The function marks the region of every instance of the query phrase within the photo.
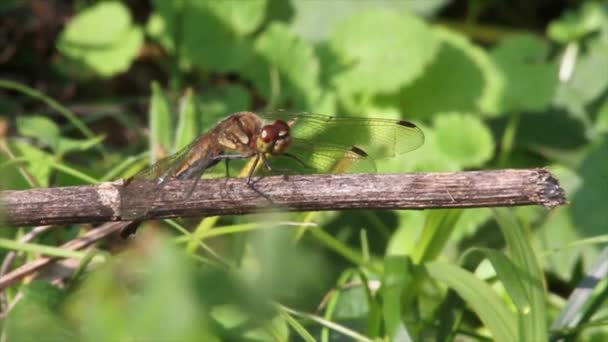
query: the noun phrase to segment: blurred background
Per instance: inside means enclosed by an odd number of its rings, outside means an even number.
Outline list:
[[[136,340],[153,341],[248,340],[485,340],[603,339],[607,337],[605,300],[608,288],[600,276],[587,295],[576,302],[567,300],[588,270],[607,262],[602,250],[608,223],[608,7],[607,1],[401,0],[259,0],[103,1],[5,0],[0,3],[0,187],[7,189],[88,184],[128,177],[155,160],[171,154],[232,112],[285,109],[333,115],[405,119],[415,122],[425,133],[426,143],[416,151],[376,162],[379,172],[447,171],[479,169],[547,167],[558,177],[571,203],[551,210],[540,207],[423,211],[356,211],[234,216],[146,223],[133,240],[108,239],[87,251],[69,253],[59,246],[91,229],[91,225],[71,225],[46,230],[27,243],[22,240],[32,227],[0,229],[1,274],[45,254],[70,257],[71,262],[27,278],[1,292],[3,340]]]

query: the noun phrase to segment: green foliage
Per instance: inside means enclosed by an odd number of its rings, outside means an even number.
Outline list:
[[[133,24],[130,12],[122,3],[113,1],[100,3],[82,12],[78,16],[74,17],[66,27],[59,39],[57,47],[64,55],[90,68],[102,76],[108,76],[127,70],[137,55],[143,43],[143,34],[142,29]]]
[[[334,85],[342,92],[350,95],[361,94],[370,94],[394,92],[401,87],[410,83],[421,74],[422,70],[432,59],[437,47],[435,39],[426,25],[413,15],[400,15],[384,10],[369,10],[349,17],[337,24],[331,37],[329,43],[339,61],[348,67],[334,77]],[[417,51],[413,55],[410,51]]]
[[[506,81],[505,94],[502,101],[501,108],[502,112],[517,111],[541,111],[547,108],[553,98],[557,81],[557,66],[553,63],[546,63],[549,46],[540,39],[532,35],[515,35],[503,40],[492,52],[492,56],[499,67]]]
[[[5,295],[15,303],[2,327],[7,340],[180,340],[248,340],[252,341],[321,340],[458,340],[543,341],[565,335],[574,340],[606,339],[605,310],[600,305],[608,292],[605,280],[599,282],[575,321],[550,325],[553,318],[576,307],[565,299],[591,264],[606,262],[594,244],[605,241],[608,162],[608,7],[596,0],[569,7],[532,1],[523,7],[496,1],[439,1],[153,0],[149,9],[132,1],[78,2],[50,46],[55,47],[52,57],[39,62],[36,48],[12,55],[12,49],[27,46],[28,38],[9,46],[0,54],[32,86],[0,79],[0,124],[0,185],[10,188],[71,185],[130,176],[149,163],[175,152],[231,113],[244,110],[267,111],[282,109],[338,116],[374,117],[411,120],[424,131],[424,145],[409,153],[374,161],[379,172],[437,171],[552,166],[571,204],[551,210],[531,206],[514,210],[485,208],[418,211],[356,211],[254,215],[168,222],[177,232],[169,237],[146,223],[126,247],[110,239],[89,252],[74,252],[58,246],[85,230],[77,224],[65,228],[66,234],[46,233],[29,243],[19,241],[25,230],[3,230],[2,255],[12,249],[20,252],[13,265],[21,264],[41,254],[74,258],[81,268],[59,288],[44,280],[24,281],[10,286]],[[367,131],[341,125],[311,138],[318,139],[352,135],[370,153]],[[27,8],[17,0],[0,4],[2,15]],[[243,163],[230,163],[230,176],[243,171]],[[205,174],[205,178],[224,174],[223,164]],[[112,255],[93,257],[100,249],[112,250]],[[49,70],[40,77],[40,63]],[[408,148],[410,140],[393,149]]]
[[[481,120],[471,115],[452,113],[447,113],[436,117],[434,126],[437,142],[443,155],[462,168],[480,167],[490,160],[494,151],[494,142],[490,131]]]

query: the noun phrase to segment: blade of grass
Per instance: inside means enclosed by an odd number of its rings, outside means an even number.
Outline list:
[[[279,310],[279,315],[286,321],[288,325],[292,327],[295,332],[305,341],[311,342],[315,342],[316,340],[306,329],[306,328],[290,315],[287,312]]]
[[[4,79],[0,79],[0,87],[15,90],[23,93],[31,97],[42,101],[62,115],[87,138],[91,139],[95,138],[95,134],[71,111],[53,99],[34,89],[20,83]],[[103,152],[101,145],[95,147]]]
[[[516,266],[524,288],[530,302],[530,310],[524,311],[518,311],[518,318],[520,330],[520,334],[519,339],[525,341],[546,341],[548,338],[548,326],[545,299],[545,290],[542,276],[542,272],[535,254],[522,227],[513,213],[508,208],[495,208],[494,215],[497,222],[507,243],[510,253],[513,262]]]
[[[169,102],[165,96],[161,87],[157,82],[152,82],[152,96],[150,100],[149,120],[150,120],[150,154],[152,163],[156,162],[159,155],[159,150],[167,154],[170,152],[171,145],[171,136],[173,132],[173,126],[171,120],[171,112]]]
[[[504,302],[494,291],[490,286],[471,273],[459,267],[450,264],[439,262],[430,262],[425,264],[421,267],[431,278],[444,283],[458,293],[473,310],[491,333],[494,339],[498,341],[518,341],[517,326],[515,318]]]
[[[8,239],[0,238],[0,248],[2,248],[32,253],[40,254],[52,257],[82,259],[87,256],[87,252],[80,252],[57,247],[50,246],[23,242],[15,241]],[[99,256],[100,259],[94,259],[97,261],[101,261],[105,258]]]
[[[194,92],[192,88],[188,88],[180,101],[180,106],[178,115],[178,119],[173,150],[175,151],[179,150],[187,145],[195,139],[198,133],[199,126],[198,121],[198,112]]]
[[[462,209],[443,209],[430,211],[427,216],[423,232],[412,254],[412,259],[415,264],[420,264],[435,259],[448,241],[462,213]]]
[[[275,305],[279,311],[285,311],[290,314],[311,320],[337,332],[358,341],[373,342],[373,340],[355,331],[338,324],[334,323],[316,315],[311,314],[298,311],[284,306],[280,304],[275,304]]]

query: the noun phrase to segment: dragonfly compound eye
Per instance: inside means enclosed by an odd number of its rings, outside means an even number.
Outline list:
[[[271,125],[267,125],[262,127],[256,140],[256,145],[259,152],[269,153],[273,151],[273,146],[277,138],[277,132],[275,128]]]
[[[274,155],[278,155],[284,153],[291,142],[290,133],[290,126],[285,122],[281,120],[277,120],[272,125],[277,135],[275,141],[274,145],[271,152]]]

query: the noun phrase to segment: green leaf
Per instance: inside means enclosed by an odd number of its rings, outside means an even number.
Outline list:
[[[558,250],[558,252],[549,254],[544,257],[543,267],[565,281],[573,281],[574,271],[577,265],[582,260],[590,260],[597,255],[598,249],[588,245],[584,248],[565,248],[570,244],[585,237],[577,229],[572,218],[571,208],[560,207],[552,210],[543,221],[543,222],[535,231],[535,235],[540,245],[545,251]]]
[[[243,340],[258,341],[289,341],[289,330],[286,322],[281,316],[277,316],[271,321],[266,324],[262,327],[251,329],[244,329],[244,331],[239,333],[239,334]],[[239,330],[254,318],[242,311],[242,308],[234,305],[215,306],[210,313],[212,317],[227,330],[233,329],[235,330]]]
[[[595,2],[584,2],[581,8],[576,11],[570,10],[566,10],[560,19],[552,21],[548,27],[547,34],[554,40],[563,43],[578,40],[591,33],[601,29],[607,22],[606,14],[601,3]]]
[[[478,118],[470,114],[454,113],[446,113],[437,116],[435,120],[435,131],[438,145],[444,157],[449,159],[463,168],[474,167],[479,167],[492,158],[494,150],[494,143],[492,135],[487,126]]]
[[[505,92],[500,109],[504,112],[513,111],[542,111],[548,107],[552,100],[556,90],[558,79],[558,69],[555,63],[547,61],[549,47],[546,42],[531,34],[516,34],[503,39],[500,43],[492,52],[492,57],[500,69],[506,82]]]
[[[442,28],[437,28],[432,31],[435,38],[441,43],[434,59],[419,78],[414,82],[401,90],[398,94],[379,99],[379,101],[392,102],[397,104],[404,110],[408,117],[429,117],[444,111],[479,111],[484,114],[492,115],[497,113],[500,99],[504,91],[504,79],[497,68],[484,50],[473,44],[463,36]]]
[[[71,322],[78,322],[79,332],[84,336],[80,340],[126,341],[136,339],[160,341],[177,340],[181,341],[216,340],[212,339],[208,316],[204,314],[202,301],[197,299],[197,292],[203,289],[192,282],[195,274],[201,275],[200,271],[193,268],[190,261],[181,253],[158,241],[149,241],[154,252],[139,260],[136,253],[123,256],[119,262],[110,261],[89,275],[84,282],[71,296],[65,308]],[[125,274],[124,267],[138,272]],[[215,281],[222,282],[221,277],[214,277]]]
[[[85,10],[71,20],[61,34],[58,43],[58,49],[67,56],[88,66],[102,76],[110,76],[128,69],[132,62],[136,57],[143,43],[143,34],[141,29],[133,24],[129,10],[120,2],[102,2]]]
[[[268,0],[266,8],[266,20],[270,22],[271,21],[275,21],[290,22],[295,14],[294,5],[291,1],[277,0]]]
[[[249,34],[258,28],[264,18],[266,1],[258,0],[243,2],[237,0],[221,1],[211,1],[199,0],[186,3],[181,17],[183,51],[194,65],[206,69],[221,71],[236,71],[252,57],[252,53],[249,40],[245,39],[245,35]]]
[[[53,165],[55,158],[51,155],[31,145],[17,141],[14,146],[21,156],[29,162],[26,166],[29,173],[38,181],[38,185],[44,187],[48,186]]]
[[[579,102],[584,105],[588,104],[595,100],[603,94],[604,94],[608,86],[608,77],[597,70],[608,70],[608,39],[602,39],[600,38],[589,41],[583,54],[577,60],[572,77],[566,82],[560,83],[560,88],[558,93],[558,97],[555,101],[559,104],[565,104],[566,107],[575,105]]]
[[[74,139],[62,137],[59,141],[57,148],[57,153],[62,154],[66,154],[73,151],[84,151],[89,149],[100,144],[105,138],[105,136],[101,135],[90,139]]]
[[[608,191],[606,191],[606,176],[608,173],[608,139],[602,137],[583,160],[578,168],[577,173],[582,179],[582,185],[575,193],[570,195],[571,201],[572,218],[574,225],[581,234],[585,237],[589,237],[606,233],[606,223],[608,219],[607,212],[604,204],[608,202]]]
[[[410,14],[413,12],[418,15],[423,11],[422,7],[429,5],[433,6],[433,1],[418,2],[402,1],[294,1],[293,6],[295,10],[295,15],[292,21],[291,27],[298,35],[310,41],[319,42],[327,40],[336,25],[346,18],[361,12],[373,10],[389,10],[394,13],[405,14]],[[287,1],[281,1],[285,3],[290,3]],[[420,8],[422,11],[415,11]]]
[[[168,99],[164,95],[163,90],[157,82],[152,82],[152,95],[150,101],[149,117],[150,123],[150,144],[152,164],[156,161],[159,156],[163,157],[169,154],[171,145],[173,131],[172,116]]]
[[[432,211],[427,215],[423,232],[418,241],[412,254],[412,258],[415,263],[422,263],[437,258],[445,246],[449,239],[462,212],[462,209],[442,209]]]
[[[392,234],[388,243],[385,254],[388,256],[395,255],[410,255],[417,245],[420,234],[423,230],[426,218],[430,211],[408,211],[404,210],[402,211],[398,211],[399,223],[398,229]]]
[[[524,230],[510,210],[506,208],[496,208],[494,212],[496,220],[507,243],[512,260],[516,267],[527,297],[529,298],[529,310],[518,311],[519,331],[519,340],[526,341],[546,341],[548,338],[548,330],[547,313],[545,301],[546,297],[546,292],[544,287],[543,274],[533,249],[528,240],[528,235]]]
[[[319,63],[312,45],[298,37],[282,23],[273,23],[255,40],[255,51],[258,57],[251,65],[247,65],[242,71],[244,75],[253,80],[270,104],[271,109],[281,108],[284,103],[295,102],[296,106],[302,108],[307,108],[320,97],[319,84]]]
[[[439,262],[431,262],[423,265],[423,269],[428,273],[431,278],[444,283],[450,288],[457,292],[462,299],[470,306],[491,333],[494,340],[499,341],[518,341],[517,326],[514,315],[510,311],[507,306],[493,290],[490,286],[469,272],[458,267],[450,264]]]
[[[240,0],[225,0],[221,1],[198,1],[204,3],[213,15],[221,19],[222,22],[226,24],[226,26],[231,27],[237,35],[244,36],[253,32],[260,26],[264,19],[267,4],[267,0],[249,0],[244,2]]]
[[[34,341],[38,340],[55,341],[64,341],[77,339],[75,334],[69,328],[68,324],[55,314],[60,306],[64,295],[58,288],[46,282],[38,281],[33,282],[21,288],[23,297],[17,303],[15,307],[10,310],[5,322],[5,333],[11,340],[20,341]]]
[[[231,84],[226,86],[212,88],[200,95],[198,95],[201,115],[202,130],[207,130],[217,123],[216,122],[233,113],[251,108],[251,99],[249,93],[243,86]]]
[[[19,116],[16,120],[17,130],[21,135],[38,139],[45,145],[49,146],[54,151],[57,147],[61,138],[59,128],[53,121],[46,117],[39,115],[33,115],[31,116]]]
[[[463,239],[463,238],[472,236],[478,229],[481,226],[487,222],[491,218],[492,214],[491,210],[488,208],[466,208],[463,212],[460,218],[456,224],[452,238],[457,241]]]
[[[383,317],[387,336],[389,337],[389,340],[394,340],[399,330],[405,330],[402,321],[403,321],[401,311],[402,300],[401,295],[407,284],[411,280],[411,274],[407,271],[412,269],[408,268],[409,261],[407,257],[398,257],[394,256],[384,258],[384,273],[381,288]]]
[[[408,84],[421,75],[424,69],[431,61],[434,56],[438,46],[436,38],[423,21],[412,15],[400,15],[387,10],[374,9],[361,12],[347,18],[338,24],[330,39],[330,46],[346,69],[334,76],[333,81],[337,89],[346,94],[373,94],[393,92]]]
[[[185,93],[180,102],[180,106],[178,116],[178,120],[174,146],[173,150],[175,151],[179,150],[187,145],[195,139],[199,132],[198,129],[199,126],[198,121],[199,115],[193,88],[188,88]]]
[[[528,312],[530,309],[530,299],[526,291],[522,282],[522,279],[526,279],[526,274],[520,271],[516,265],[502,252],[486,248],[477,248],[468,250],[468,253],[480,253],[488,259],[507,292],[520,312]]]
[[[596,128],[599,132],[603,132],[604,133],[608,132],[608,99],[606,99],[601,107],[600,107],[598,115],[596,121]]]

